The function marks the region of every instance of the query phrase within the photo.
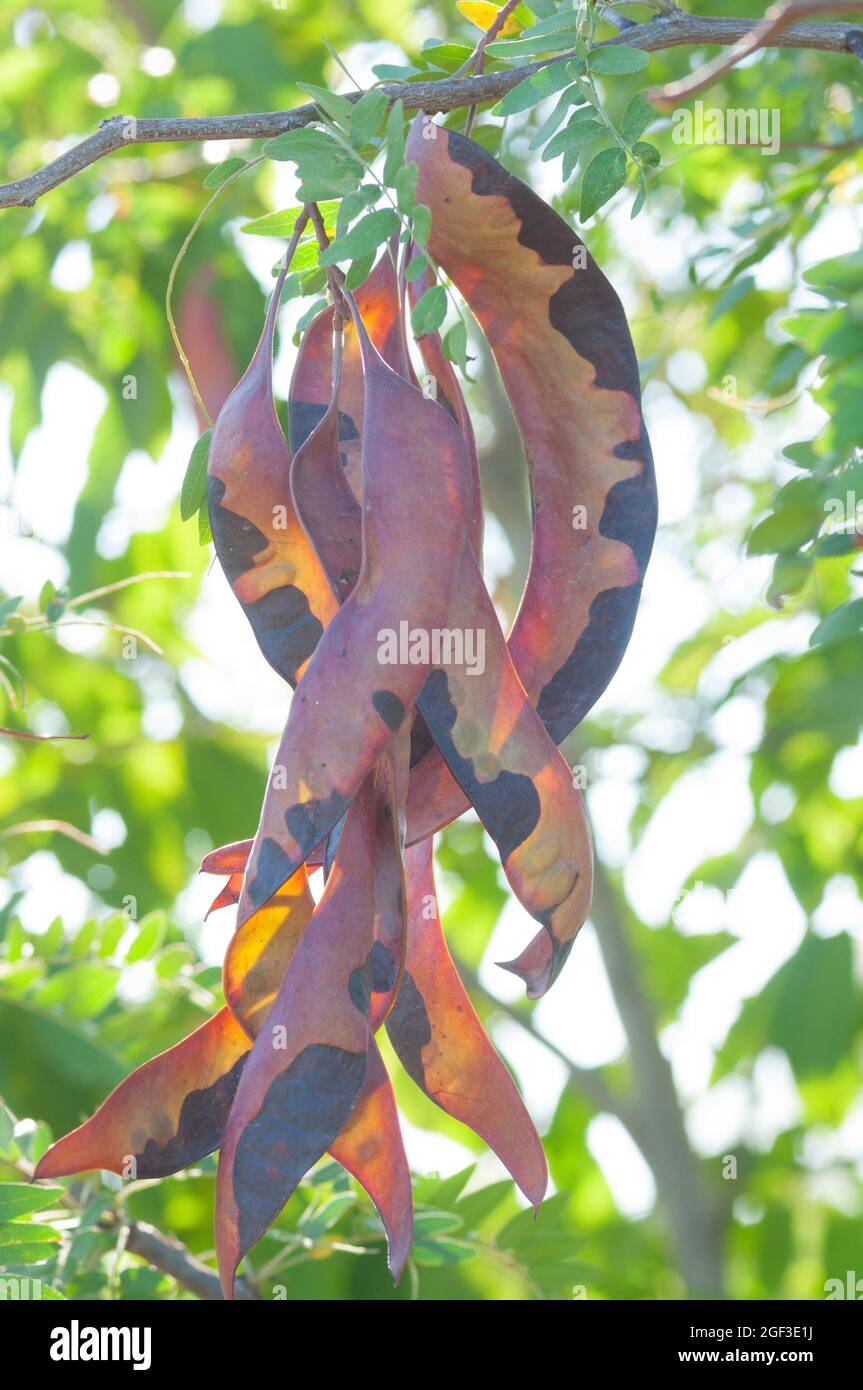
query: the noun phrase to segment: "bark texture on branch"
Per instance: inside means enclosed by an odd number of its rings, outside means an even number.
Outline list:
[[[127,1251],[143,1259],[162,1272],[174,1278],[183,1287],[205,1301],[223,1301],[218,1274],[178,1243],[168,1239],[155,1228],[144,1222],[134,1222],[129,1226],[126,1244]],[[241,1301],[255,1300],[259,1296],[245,1280],[237,1279],[235,1297]]]
[[[109,154],[130,146],[147,144],[268,138],[309,124],[320,116],[313,103],[286,111],[194,118],[136,118],[119,115],[103,122],[98,131],[34,173],[0,187],[0,208],[33,205],[37,199]],[[409,83],[382,83],[381,88],[393,102],[400,97],[408,110],[444,112],[494,100],[555,58],[490,74]],[[758,20],[689,15],[681,11],[671,11],[645,24],[630,26],[605,42],[610,45],[623,44],[647,51],[657,51],[680,46],[733,45],[751,33],[762,22]],[[863,41],[863,27],[855,30],[851,24],[807,22],[795,24],[767,41],[764,47],[795,48],[857,54]],[[360,92],[350,98],[358,101]]]
[[[649,97],[663,110],[670,110],[678,103],[688,100],[699,92],[705,90],[743,60],[760,49],[773,45],[797,23],[799,28],[805,27],[799,22],[833,9],[833,13],[850,13],[860,11],[861,5],[844,0],[832,6],[822,0],[790,0],[784,5],[777,4],[769,10],[762,21],[755,26],[725,53],[714,59],[689,77],[648,93]],[[857,37],[849,33],[846,37],[846,47],[857,54]]]

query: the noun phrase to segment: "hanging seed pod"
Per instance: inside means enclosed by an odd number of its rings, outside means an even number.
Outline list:
[[[545,929],[530,949],[506,968],[522,976],[533,999],[544,993],[558,974],[589,909],[592,883],[592,852],[586,814],[569,769],[532,708],[519,681],[470,544],[466,539],[446,626],[452,656],[437,656],[433,673],[415,700],[450,770],[474,806],[500,851],[503,868],[518,898]],[[292,484],[298,511],[333,584],[348,571],[343,556],[355,553],[359,539],[351,533],[351,519],[340,503],[349,491],[338,468],[333,429],[336,387],[326,416],[307,439],[292,467]],[[327,525],[323,503],[327,487],[338,496],[339,534]],[[297,488],[296,477],[304,452],[313,464],[304,488]],[[465,643],[475,638],[477,665],[465,667]],[[466,448],[462,450],[462,465],[468,486],[472,470]],[[307,511],[300,493],[312,499]]]
[[[482,1027],[451,959],[442,930],[433,873],[431,840],[408,849],[406,860],[408,903],[408,941],[404,975],[394,1008],[387,1021],[387,1032],[402,1065],[419,1087],[448,1114],[467,1125],[494,1150],[533,1206],[540,1205],[549,1179],[542,1144],[510,1074]]]
[[[370,1023],[373,1031],[378,1030],[392,1008],[401,984],[407,937],[407,899],[404,862],[404,812],[408,782],[410,747],[409,730],[405,726],[395,737],[391,748],[379,760],[374,773],[375,801],[374,889],[375,915],[371,989]]]
[[[255,1037],[272,1004],[285,972],[310,921],[314,910],[314,901],[309,885],[306,867],[302,866],[263,907],[236,930],[228,946],[223,964],[222,985],[226,1002],[251,1037]]]
[[[234,937],[226,958],[222,985],[236,1012],[226,1006],[182,1042],[130,1073],[86,1123],[47,1149],[35,1176],[46,1179],[93,1169],[109,1170],[129,1179],[165,1177],[198,1162],[220,1146],[231,1105],[251,1044],[261,1027],[314,907],[302,869],[284,888],[278,908],[269,906]],[[359,1180],[377,1207],[388,1235],[390,1267],[398,1278],[410,1243],[412,1206],[410,1178],[399,1129],[395,1097],[374,1042],[370,1041],[367,1075],[358,1101],[345,1127],[330,1146],[329,1153]],[[212,872],[243,870],[244,855],[213,853],[206,862]]]
[[[470,480],[462,467],[463,446],[458,429],[449,414],[386,366],[357,318],[365,381],[363,466],[362,565],[356,587],[326,628],[295,696],[271,774],[239,908],[242,920],[268,899],[335,826],[365,776],[402,723],[431,668],[429,659],[391,664],[382,657],[380,632],[441,629],[446,625],[472,501]],[[436,522],[444,519],[432,548],[426,542]],[[429,457],[437,461],[433,477],[428,468]]]
[[[293,450],[297,453],[330,406],[334,378],[333,349],[335,319],[342,315],[329,306],[316,316],[304,334],[297,353],[288,400],[289,434]],[[392,253],[388,250],[383,253],[363,286],[355,292],[354,299],[358,315],[371,342],[386,364],[396,371],[401,371],[404,351],[397,278]],[[362,435],[364,408],[364,388],[361,345],[356,324],[350,317],[342,326],[343,360],[339,394],[339,432],[342,468],[355,497],[358,502],[362,495]]]
[[[188,1037],[135,1070],[106,1099],[89,1120],[50,1146],[37,1165],[35,1178],[46,1179],[92,1170],[107,1170],[126,1178],[155,1178],[167,1176],[195,1162],[218,1147],[249,1046],[248,1036],[229,1009],[223,1008]]]
[[[36,1176],[54,1176],[98,1166],[141,1176],[168,1174],[221,1146],[216,1208],[217,1244],[223,1287],[230,1298],[238,1262],[269,1226],[310,1165],[327,1151],[361,1182],[382,1214],[395,1278],[408,1255],[412,1222],[410,1179],[392,1090],[373,1034],[385,1024],[397,1056],[427,1096],[486,1140],[535,1206],[546,1191],[547,1171],[540,1141],[507,1069],[486,1036],[457,975],[439,924],[429,835],[472,803],[493,838],[512,888],[543,929],[510,965],[535,998],[555,979],[589,906],[591,839],[582,801],[557,747],[608,684],[628,641],[655,528],[656,500],[634,355],[623,312],[612,289],[564,221],[471,141],[438,127],[436,140],[421,139],[416,124],[407,148],[419,171],[418,197],[433,210],[428,252],[463,295],[492,348],[524,442],[530,470],[534,536],[525,594],[507,645],[478,567],[483,519],[473,430],[456,375],[435,333],[418,344],[440,404],[418,391],[405,334],[404,278],[396,276],[394,243],[352,301],[340,291],[306,331],[297,357],[289,410],[293,460],[282,435],[272,396],[272,343],[284,271],[279,277],[255,357],[217,419],[208,462],[211,517],[218,556],[268,662],[297,689],[267,788],[257,836],[213,852],[202,867],[227,876],[212,908],[239,902],[238,924],[222,969],[226,1006],[194,1034],[129,1076],[88,1122],[47,1150]],[[308,865],[324,861],[326,882],[317,907],[309,890]],[[432,284],[429,267],[410,292],[419,295]]]
[[[314,551],[309,547],[291,503],[289,487],[290,456],[275,410],[272,392],[272,356],[276,317],[285,271],[277,279],[259,344],[247,371],[226,402],[216,422],[208,457],[208,504],[214,543],[222,568],[251,625],[263,654],[279,674],[294,684],[337,607]]]
[[[325,891],[297,947],[240,1080],[222,1140],[217,1186],[216,1243],[225,1297],[232,1296],[234,1273],[244,1254],[268,1228],[310,1166],[325,1153],[348,1121],[364,1085],[370,1036],[369,1019],[374,908],[374,781],[368,777],[352,803]]]
[[[507,645],[528,695],[555,742],[561,742],[589,711],[617,669],[631,633],[656,526],[656,497],[652,458],[641,411],[638,369],[625,315],[616,294],[575,233],[559,215],[473,141],[438,126],[436,139],[424,139],[421,114],[408,135],[407,158],[419,167],[418,200],[432,208],[429,253],[459,288],[490,344],[524,444],[530,472],[533,521],[532,558],[525,593]],[[465,807],[434,755],[413,777],[408,810],[408,837],[410,844],[460,813]]]
[[[340,605],[356,586],[362,560],[361,509],[348,481],[340,445],[340,395],[343,382],[343,336],[341,315],[335,315],[334,347],[331,361],[333,376],[330,400],[324,414],[299,446],[291,463],[290,484],[293,503],[310,543],[315,550]],[[362,381],[362,372],[358,365],[358,370],[350,375]]]
[[[524,978],[529,997],[538,998],[554,982],[589,911],[592,888],[592,849],[586,813],[570,769],[542,725],[517,676],[491,602],[471,551],[465,550],[450,616],[453,630],[483,639],[483,671],[454,660],[438,665],[417,701],[442,755],[497,846],[505,874],[522,905],[543,925],[533,948],[506,967]]]
[[[329,1147],[329,1154],[358,1180],[376,1206],[387,1235],[389,1267],[395,1281],[399,1281],[409,1253],[413,1232],[413,1196],[410,1172],[403,1144],[394,1092],[374,1038],[370,1036],[364,1082],[347,1124]]]

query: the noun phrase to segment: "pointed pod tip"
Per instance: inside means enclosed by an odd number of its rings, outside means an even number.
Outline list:
[[[538,1218],[541,1207],[548,1193],[549,1177],[548,1162],[541,1140],[537,1133],[537,1145],[538,1149],[536,1179],[531,1185],[532,1190],[524,1192],[533,1209],[534,1222]]]
[[[506,962],[499,961],[495,962],[499,967],[517,976],[525,984],[527,998],[531,1000],[537,1000],[543,996],[547,989],[549,983],[547,971],[536,971],[526,968],[520,964],[520,957],[518,959]]]
[[[539,1141],[539,1152],[541,1156],[541,1167],[538,1167],[534,1180],[530,1182],[528,1186],[520,1185],[532,1208],[536,1220],[543,1202],[547,1194],[549,1178],[548,1169],[544,1151]]]
[[[77,1164],[72,1161],[65,1162],[51,1152],[58,1146],[52,1146],[41,1159],[37,1165],[30,1180],[31,1183],[42,1181],[52,1181],[62,1177],[67,1177],[78,1173],[97,1169],[97,1165],[83,1164]]]
[[[388,1248],[387,1263],[395,1286],[399,1285],[410,1251],[413,1235],[413,1224],[412,1219],[408,1224],[406,1229],[397,1235],[392,1232],[388,1233]]]
[[[405,1266],[407,1255],[407,1251],[397,1260],[388,1257],[388,1266],[395,1288],[399,1285]]]
[[[49,1149],[38,1162],[29,1180],[31,1184],[37,1181],[46,1179],[54,1175],[46,1171],[45,1164],[45,1160],[50,1150]]]
[[[531,1123],[531,1136],[527,1143],[521,1144],[518,1162],[505,1164],[514,1180],[531,1207],[536,1221],[541,1206],[547,1194],[549,1179],[548,1163],[541,1139]]]
[[[528,999],[536,1000],[544,996],[556,979],[570,952],[573,942],[573,938],[563,942],[557,941],[545,926],[516,959],[508,962],[497,962],[501,967],[518,976],[524,982]]]
[[[77,1165],[73,1162],[63,1161],[63,1155],[66,1146],[62,1138],[49,1147],[39,1160],[32,1175],[31,1182],[51,1180],[85,1170],[93,1165]]]
[[[79,1150],[77,1157],[74,1146],[66,1143],[78,1132],[74,1130],[71,1134],[51,1145],[36,1165],[31,1181],[53,1180],[86,1172],[111,1172],[123,1177],[124,1172],[117,1162],[103,1153],[101,1155]]]
[[[221,1219],[224,1214],[220,1212],[219,1195],[217,1188],[215,1220],[215,1242],[217,1266],[222,1295],[224,1301],[236,1301],[236,1276],[242,1257],[237,1248],[236,1232],[226,1228]]]

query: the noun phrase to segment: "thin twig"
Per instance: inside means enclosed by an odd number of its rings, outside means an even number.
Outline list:
[[[863,11],[861,3],[826,3],[822,0],[790,0],[770,8],[761,22],[724,54],[704,65],[688,77],[648,92],[649,99],[662,110],[669,110],[710,87],[722,76],[751,54],[781,38],[795,23],[813,16],[840,13],[855,13]]]
[[[199,392],[189,360],[180,340],[173,312],[173,291],[177,273],[191,243],[210,210],[226,190],[243,174],[261,162],[261,158],[247,162],[222,182],[216,189],[196,218],[188,232],[172,264],[167,283],[165,304],[166,316],[171,336],[190,388],[202,417],[209,427],[213,427],[213,420]]]
[[[99,130],[39,170],[0,187],[0,208],[33,206],[37,199],[113,152],[143,144],[270,138],[321,120],[318,107],[313,102],[293,110],[208,117],[133,118],[121,115],[103,121]],[[444,112],[496,100],[528,76],[568,55],[559,55],[491,74],[409,83],[384,83],[379,86],[391,103],[400,98],[409,111]],[[691,15],[673,9],[644,24],[636,25],[605,41],[610,47],[620,43],[650,52],[682,46],[729,45],[747,37],[761,24],[760,20]],[[842,24],[799,23],[762,42],[762,47],[797,48],[844,53],[857,52],[855,33]],[[359,100],[359,94],[351,94],[347,100]]]
[[[156,579],[187,579],[191,577],[190,572],[154,571],[126,577],[106,585],[67,600],[65,605],[67,609],[77,607],[139,583]]]
[[[0,840],[24,834],[54,833],[63,835],[102,857],[109,853],[109,849],[75,826],[63,820],[49,819],[18,823],[0,832]]]
[[[0,735],[33,742],[66,741],[84,741],[90,738],[90,734],[72,734],[40,735],[26,731],[16,730],[5,727],[0,727]]]
[[[51,624],[46,624],[45,629],[32,629],[48,631],[61,628],[78,627],[95,627],[113,631],[140,641],[151,651],[156,655],[160,657],[164,656],[164,652],[155,641],[139,630],[129,626],[108,621],[81,618],[67,621],[61,621]]]
[[[483,65],[486,47],[496,38],[512,13],[517,7],[521,0],[507,0],[506,4],[500,9],[489,29],[482,34],[469,58],[451,75],[456,78],[472,72],[481,74]]]
[[[174,1279],[184,1288],[206,1301],[222,1301],[222,1294],[218,1275],[181,1245],[165,1237],[149,1224],[139,1221],[129,1224],[126,1245],[127,1252],[138,1256]],[[235,1299],[242,1301],[256,1300],[259,1296],[255,1289],[244,1279],[238,1278],[235,1284]]]
[[[218,1275],[178,1242],[168,1239],[146,1222],[128,1220],[114,1211],[106,1211],[98,1223],[102,1228],[113,1229],[122,1224],[126,1252],[137,1256],[176,1280],[179,1285],[206,1301],[222,1301],[222,1294]],[[259,1299],[258,1291],[246,1280],[239,1276],[235,1283],[235,1299],[242,1301]],[[81,1207],[71,1189],[58,1194],[58,1205],[77,1212]],[[28,1182],[34,1181],[35,1167],[23,1157],[16,1160],[14,1166]]]

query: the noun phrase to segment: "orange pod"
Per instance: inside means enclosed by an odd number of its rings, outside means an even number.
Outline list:
[[[491,345],[523,441],[529,465],[533,516],[532,559],[524,596],[509,640],[510,654],[527,693],[555,742],[560,743],[584,717],[614,674],[631,634],[656,525],[656,494],[651,451],[641,411],[638,368],[624,312],[615,292],[568,223],[473,141],[439,126],[431,140],[419,115],[409,134],[406,157],[419,165],[418,199],[432,209],[429,252],[459,289]],[[408,809],[409,844],[456,817],[467,805],[434,752],[414,770]]]
[[[399,1280],[410,1249],[413,1231],[413,1196],[410,1174],[403,1144],[394,1092],[374,1038],[369,1039],[365,1079],[351,1116],[329,1150],[331,1156],[358,1179],[377,1207],[386,1229],[388,1241],[388,1264],[395,1281]]]
[[[211,1153],[219,1144],[249,1045],[246,1033],[228,1008],[223,1008],[188,1037],[135,1070],[118,1085],[89,1120],[51,1146],[38,1163],[35,1178],[47,1179],[95,1169],[109,1170],[127,1178],[154,1178],[167,1176]]]
[[[297,946],[269,1014],[255,1042],[238,1087],[224,1133],[220,1155],[216,1205],[216,1245],[225,1297],[232,1297],[235,1270],[246,1252],[266,1231],[308,1169],[330,1148],[352,1114],[365,1082],[370,1035],[369,1022],[374,906],[373,854],[374,834],[374,787],[368,777],[352,802],[323,896]]]
[[[509,1071],[488,1038],[453,965],[441,927],[434,881],[431,840],[408,849],[406,857],[408,900],[408,942],[404,976],[396,1003],[387,1023],[387,1031],[398,1057],[417,1085],[449,1115],[467,1125],[494,1150],[533,1206],[538,1206],[546,1191],[548,1175],[542,1144]]]
[[[246,373],[223,406],[214,429],[208,457],[208,506],[216,551],[224,572],[252,627],[261,650],[274,669],[294,685],[337,607],[328,582],[295,514],[289,490],[290,454],[277,417],[272,392],[272,357],[276,317],[284,275],[282,271],[273,292],[260,341]]]

